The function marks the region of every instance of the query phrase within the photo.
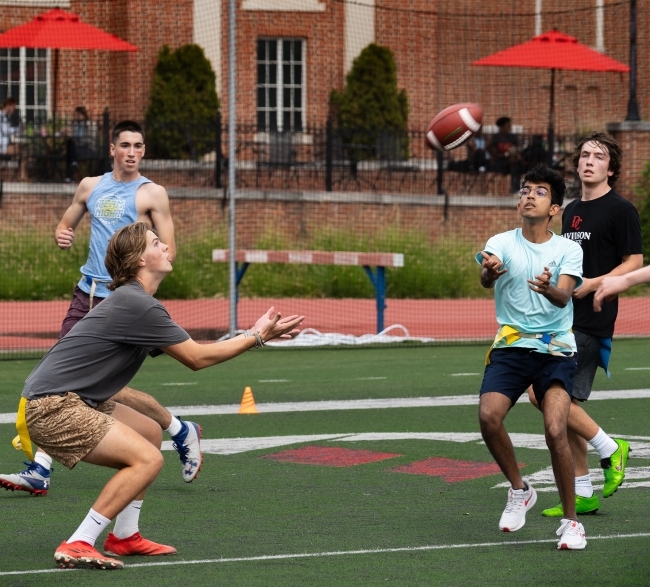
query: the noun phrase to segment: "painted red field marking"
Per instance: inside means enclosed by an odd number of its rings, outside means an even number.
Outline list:
[[[347,467],[355,465],[368,463],[403,456],[399,454],[377,452],[365,450],[357,450],[333,447],[313,446],[309,446],[298,449],[289,450],[260,457],[260,458],[274,460],[284,462],[292,462],[302,464],[307,464],[338,467]]]
[[[457,460],[440,457],[430,457],[430,458],[392,469],[389,470],[395,472],[419,475],[426,475],[440,477],[447,483],[454,483],[502,473],[496,463],[478,462]],[[520,469],[526,464],[519,464]]]

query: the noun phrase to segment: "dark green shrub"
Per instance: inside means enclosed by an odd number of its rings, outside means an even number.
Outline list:
[[[146,113],[147,147],[148,153],[158,158],[181,159],[196,159],[215,149],[215,123],[219,105],[219,101],[216,91],[216,80],[214,72],[201,47],[190,43],[172,51],[165,45],[160,51],[152,82],[151,100]]]
[[[408,98],[404,89],[398,90],[395,59],[390,49],[373,43],[367,46],[354,61],[351,69],[346,78],[346,84],[343,91],[332,90],[330,98],[338,127],[345,143],[376,146],[381,138],[388,136],[389,150],[394,152],[396,141],[402,156],[406,156],[407,144],[405,138],[408,119]]]

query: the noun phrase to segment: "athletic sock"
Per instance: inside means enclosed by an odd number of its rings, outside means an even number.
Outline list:
[[[601,429],[600,427],[595,437],[588,441],[591,446],[597,451],[601,459],[610,457],[618,448],[618,444]]]
[[[575,477],[575,490],[576,496],[580,496],[586,498],[592,497],[593,493],[593,488],[589,474],[586,475]]]
[[[50,471],[52,463],[52,458],[44,452],[37,450],[33,461],[40,465],[49,471]]]
[[[103,530],[107,527],[111,520],[106,518],[91,508],[89,512],[84,520],[75,532],[67,541],[68,544],[77,541],[82,541],[94,546],[97,539]]]
[[[179,419],[172,415],[171,425],[165,430],[173,437],[180,433],[183,429],[183,423]]]
[[[116,537],[120,539],[128,538],[139,531],[139,517],[143,501],[141,500],[133,500],[117,515],[115,525],[113,532]]]

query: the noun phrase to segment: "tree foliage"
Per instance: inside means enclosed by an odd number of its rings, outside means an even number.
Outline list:
[[[330,98],[335,111],[339,127],[360,128],[370,131],[390,130],[405,131],[408,119],[408,101],[405,89],[398,90],[397,84],[396,65],[393,54],[389,48],[372,43],[363,49],[359,56],[354,61],[352,67],[346,78],[346,85],[342,92],[332,90]]]
[[[214,149],[215,125],[216,116],[219,108],[219,101],[216,90],[216,76],[201,47],[194,44],[187,44],[173,51],[166,45],[160,51],[152,82],[150,103],[146,113],[147,137],[147,148],[155,157],[177,159],[197,158]]]

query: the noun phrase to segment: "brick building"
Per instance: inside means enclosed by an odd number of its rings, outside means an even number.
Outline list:
[[[330,90],[343,88],[346,73],[362,48],[372,41],[390,47],[396,58],[399,86],[406,88],[410,106],[410,126],[420,128],[440,109],[457,101],[475,101],[484,105],[487,124],[507,113],[527,132],[544,132],[547,123],[550,75],[549,71],[472,67],[471,61],[531,38],[538,32],[556,28],[626,64],[629,60],[629,6],[625,3],[602,0],[575,0],[568,5],[560,0],[503,0],[496,8],[475,0],[291,0],[237,0],[236,30],[237,80],[237,118],[242,122],[270,121],[281,108],[294,125],[322,124],[327,116]],[[117,115],[142,117],[148,102],[152,74],[159,49],[167,43],[172,49],[191,41],[202,45],[214,67],[224,115],[228,110],[228,0],[141,0],[138,4],[121,0],[5,0],[0,15],[0,30],[7,30],[54,6],[77,13],[82,19],[140,47],[135,55],[94,51],[61,51],[57,93],[57,114],[69,113],[81,103],[96,115],[107,106]],[[628,74],[558,72],[556,85],[557,131],[566,134],[624,120],[628,106]],[[650,93],[644,90],[650,81],[650,66],[643,57],[650,42],[647,36],[649,0],[638,0],[638,95],[641,114],[650,111]],[[10,57],[4,49],[0,55],[0,96],[19,91],[20,76],[29,75],[30,56]],[[51,51],[40,51],[47,68],[35,69],[46,89],[39,100],[31,97],[28,79],[22,97],[51,114],[53,86]],[[290,67],[277,68],[277,78],[271,78],[278,62],[291,59]],[[7,87],[8,74],[13,87]]]

